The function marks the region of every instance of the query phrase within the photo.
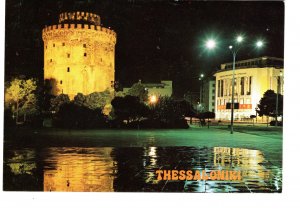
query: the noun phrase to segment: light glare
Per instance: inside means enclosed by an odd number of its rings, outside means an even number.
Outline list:
[[[150,103],[152,103],[153,104],[157,102],[157,96],[155,95],[151,95],[150,97],[150,101],[149,99]]]
[[[256,46],[258,47],[262,47],[263,46],[263,42],[261,41],[257,41]]]
[[[206,46],[208,49],[212,49],[215,48],[216,44],[214,40],[211,39],[206,42]]]
[[[239,43],[243,41],[245,39],[241,36],[238,36],[236,40],[238,41],[236,42],[240,42]]]

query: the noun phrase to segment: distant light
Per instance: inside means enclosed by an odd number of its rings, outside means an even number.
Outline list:
[[[155,95],[151,95],[149,99],[150,103],[154,104],[155,103],[157,102],[157,96]]]
[[[203,78],[204,76],[204,74],[201,74],[200,77]]]
[[[256,46],[258,47],[262,47],[263,46],[263,42],[261,41],[257,41]]]
[[[232,49],[234,47],[231,45],[230,44],[229,49]]]
[[[213,40],[211,39],[206,42],[206,46],[208,49],[212,49],[215,48],[216,44],[217,43]]]
[[[239,44],[241,42],[245,39],[241,36],[238,36],[236,39]]]

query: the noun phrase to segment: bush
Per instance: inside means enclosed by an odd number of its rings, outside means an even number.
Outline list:
[[[87,107],[83,106],[79,106],[73,103],[64,103],[60,108],[54,120],[54,126],[62,128],[79,128],[83,129],[88,128],[103,128],[108,126],[107,119],[104,114],[103,114],[101,109],[90,109]]]
[[[270,124],[270,126],[275,126],[276,122],[276,121],[271,121]],[[279,126],[283,126],[283,125],[282,121],[277,121],[277,124]]]

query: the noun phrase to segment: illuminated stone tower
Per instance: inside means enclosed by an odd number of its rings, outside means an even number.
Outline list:
[[[111,84],[114,80],[115,66],[115,55],[116,33],[112,30],[100,26],[100,16],[92,13],[82,12],[68,12],[59,14],[59,24],[45,27],[42,32],[42,36],[44,43],[44,79],[51,87],[51,95],[67,94],[72,100],[77,93],[82,93],[85,95],[95,92],[101,92],[107,89],[111,89]]]

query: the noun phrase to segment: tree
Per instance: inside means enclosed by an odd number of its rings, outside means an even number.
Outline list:
[[[7,86],[5,90],[5,105],[6,107],[11,109],[13,115],[16,119],[17,124],[19,120],[19,116],[24,116],[24,123],[26,120],[26,115],[31,115],[35,114],[38,110],[37,104],[37,100],[35,92],[37,88],[36,80],[32,79],[28,79],[26,80],[22,79],[16,78],[6,84]]]
[[[112,100],[111,104],[112,104],[114,110],[114,114],[119,121],[127,120],[127,124],[131,121],[139,121],[142,117],[146,117],[149,111],[149,109],[144,103],[139,101],[138,97],[134,96],[127,95],[124,97],[116,97]]]
[[[79,106],[84,106],[90,109],[95,109],[100,108],[104,114],[109,115],[109,114],[111,111],[111,101],[113,97],[113,94],[108,90],[106,90],[102,92],[95,92],[88,95],[83,95],[82,93],[78,93],[74,98],[74,103]]]
[[[101,128],[106,127],[106,118],[103,114],[101,108],[91,109],[85,106],[80,106],[75,104],[75,102],[68,102],[70,103],[65,103],[60,106],[59,110],[56,115],[55,120],[55,125],[59,127],[66,128],[84,128],[82,129],[91,128]]]
[[[106,106],[104,105],[110,104],[111,101],[113,96],[112,95],[109,90],[106,90],[102,92],[95,92],[88,95],[86,95],[84,105],[85,106],[91,109],[101,108],[102,109]]]
[[[86,98],[86,96],[81,93],[78,93],[74,98],[74,104],[80,106],[85,106]]]
[[[262,98],[260,99],[257,112],[258,112],[259,116],[263,116],[263,115],[267,116],[268,119],[270,115],[272,117],[282,116],[283,114],[283,96],[280,94],[277,95],[273,90],[267,90],[264,94]],[[276,115],[276,102],[278,96],[278,111]]]
[[[179,122],[184,120],[184,116],[189,112],[189,105],[185,102],[175,101],[173,98],[165,96],[166,97],[160,97],[155,105],[151,106],[151,113],[152,119],[161,121],[171,126],[172,127],[176,127],[176,123],[180,123]]]
[[[148,99],[148,90],[146,90],[144,85],[140,83],[135,83],[129,90],[127,94],[127,95],[134,96],[138,97],[141,103],[142,102],[146,102]]]
[[[62,105],[66,103],[69,103],[70,101],[69,96],[66,94],[61,94],[56,97],[51,99],[50,102],[50,109],[51,111],[55,111],[57,113],[59,110],[61,106]]]

